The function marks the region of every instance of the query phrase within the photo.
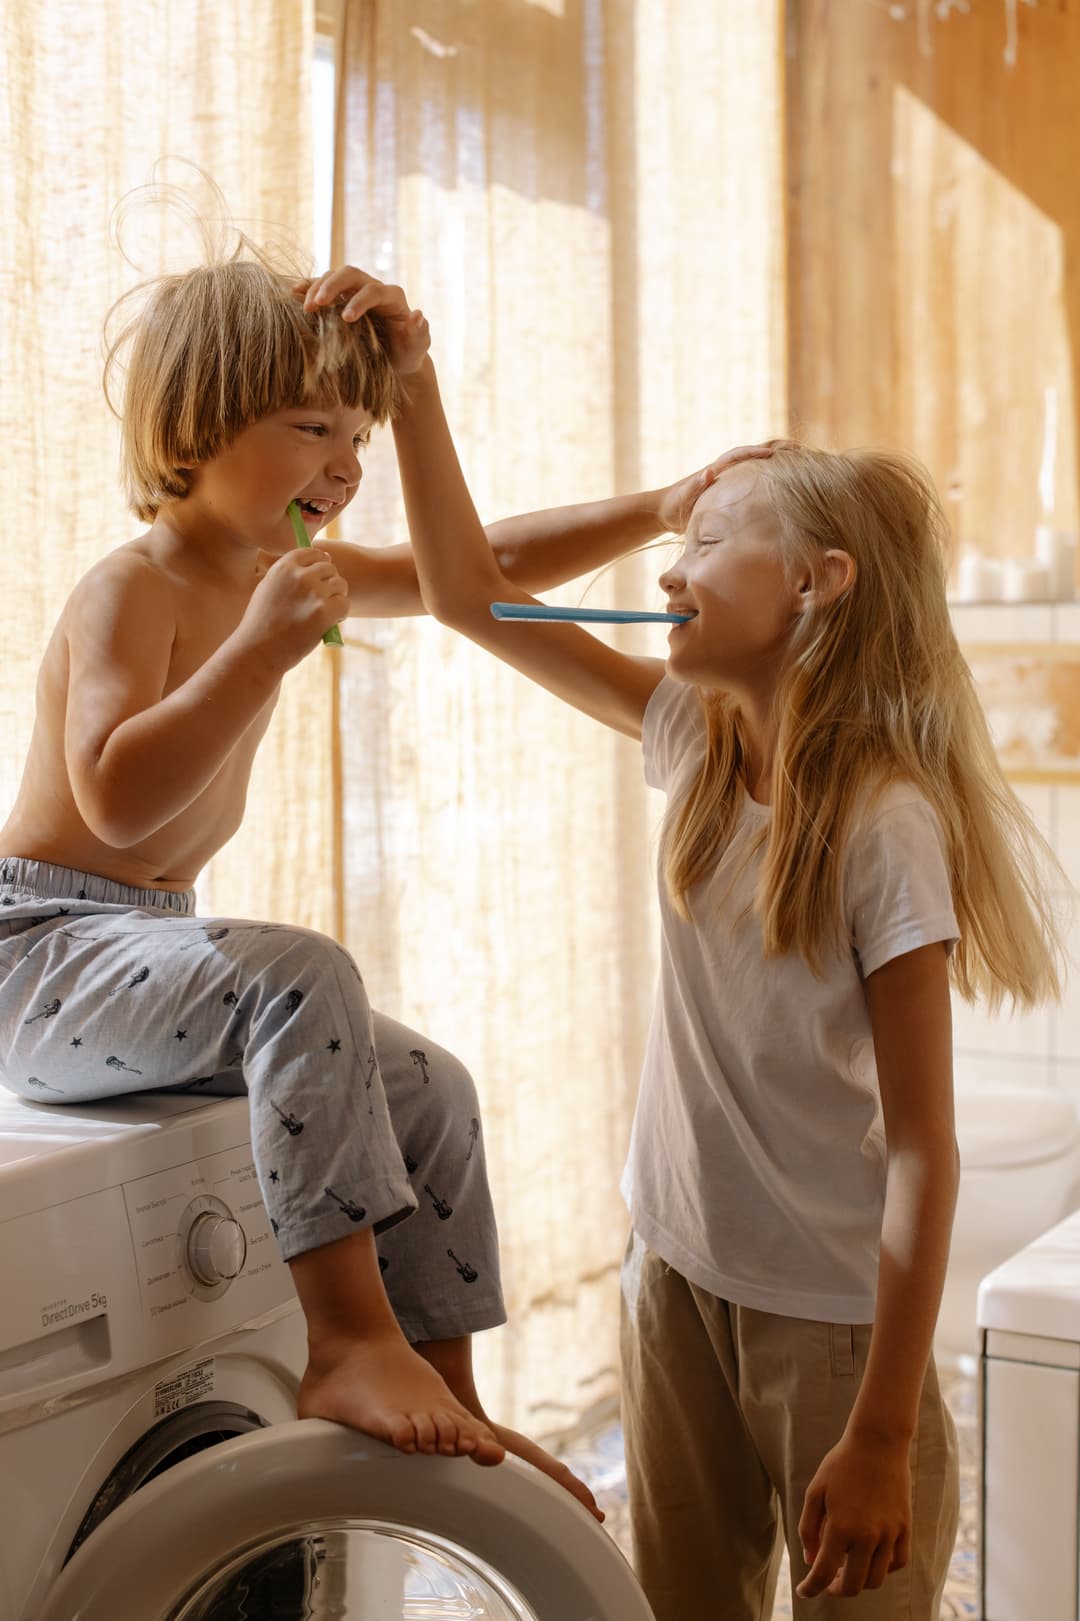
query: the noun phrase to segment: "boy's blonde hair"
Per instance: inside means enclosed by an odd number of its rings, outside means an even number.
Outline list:
[[[110,385],[124,351],[124,384],[121,410],[122,472],[129,504],[141,521],[153,521],[163,503],[184,499],[192,485],[190,465],[206,462],[227,448],[241,431],[269,413],[292,406],[343,406],[367,411],[377,423],[394,416],[401,402],[400,384],[387,356],[385,323],[374,314],[346,324],[335,306],[305,313],[301,297],[292,292],[299,275],[279,268],[241,232],[234,253],[180,274],[165,275],[132,290],[113,305],[106,322],[105,392],[111,406]],[[133,297],[141,306],[114,337],[109,333]]]
[[[846,940],[842,917],[843,854],[855,812],[891,781],[911,781],[933,806],[943,831],[960,938],[949,964],[954,983],[964,997],[984,996],[993,1008],[1007,995],[1025,1007],[1060,994],[1061,941],[1044,880],[1060,868],[1003,775],[971,674],[954,635],[946,600],[947,524],[928,474],[910,457],[873,450],[832,453],[795,447],[754,463],[760,493],[777,517],[779,542],[789,577],[808,567],[816,585],[824,584],[824,552],[838,547],[853,558],[856,577],[846,591],[799,616],[777,695],[779,735],[772,772],[772,807],[757,903],[767,956],[797,951],[818,971],[825,951]],[[700,690],[708,729],[705,759],[687,793],[668,811],[663,834],[663,870],[674,905],[688,919],[687,891],[712,870],[736,826],[746,745],[735,701],[728,694]]]

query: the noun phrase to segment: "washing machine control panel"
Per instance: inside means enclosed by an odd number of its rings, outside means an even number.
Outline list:
[[[6,1165],[0,1185],[0,1433],[10,1411],[34,1411],[34,1404],[68,1388],[81,1390],[213,1344],[242,1330],[260,1329],[300,1311],[288,1267],[281,1257],[256,1179],[246,1098],[196,1104],[165,1097],[157,1100],[124,1099],[52,1124],[59,1110],[17,1119],[18,1133],[56,1131],[56,1152]],[[5,1613],[0,1571],[0,1616]]]
[[[222,1332],[292,1298],[291,1280],[278,1252],[257,1183],[249,1141],[231,1148],[125,1183],[124,1196],[139,1279],[145,1329],[161,1349],[192,1336]]]

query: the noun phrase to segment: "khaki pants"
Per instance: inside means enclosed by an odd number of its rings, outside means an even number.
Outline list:
[[[865,1367],[871,1328],[794,1319],[730,1304],[689,1283],[632,1236],[623,1273],[622,1332],[623,1418],[636,1571],[659,1621],[770,1621],[785,1532],[794,1587],[807,1574],[797,1533],[806,1489],[821,1462],[842,1435]],[[956,1433],[930,1360],[912,1447],[913,1519],[910,1563],[858,1597],[792,1598],[795,1621],[936,1621],[956,1534],[959,1501]]]

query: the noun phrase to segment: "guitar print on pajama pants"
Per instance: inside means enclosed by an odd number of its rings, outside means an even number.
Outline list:
[[[253,1155],[263,1198],[285,1260],[367,1226],[374,1228],[387,1293],[404,1332],[411,1341],[456,1337],[504,1322],[496,1230],[487,1180],[475,1087],[469,1074],[453,1056],[412,1030],[371,1009],[356,963],[336,941],[301,927],[195,916],[194,893],[133,889],[93,875],[10,857],[0,861],[0,1080],[10,1091],[50,1108],[152,1090],[249,1096]]]

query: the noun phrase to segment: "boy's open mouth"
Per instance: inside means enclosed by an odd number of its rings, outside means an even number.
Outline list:
[[[297,502],[302,513],[306,516],[317,519],[325,516],[333,510],[339,504],[332,500],[306,500],[298,498]]]

